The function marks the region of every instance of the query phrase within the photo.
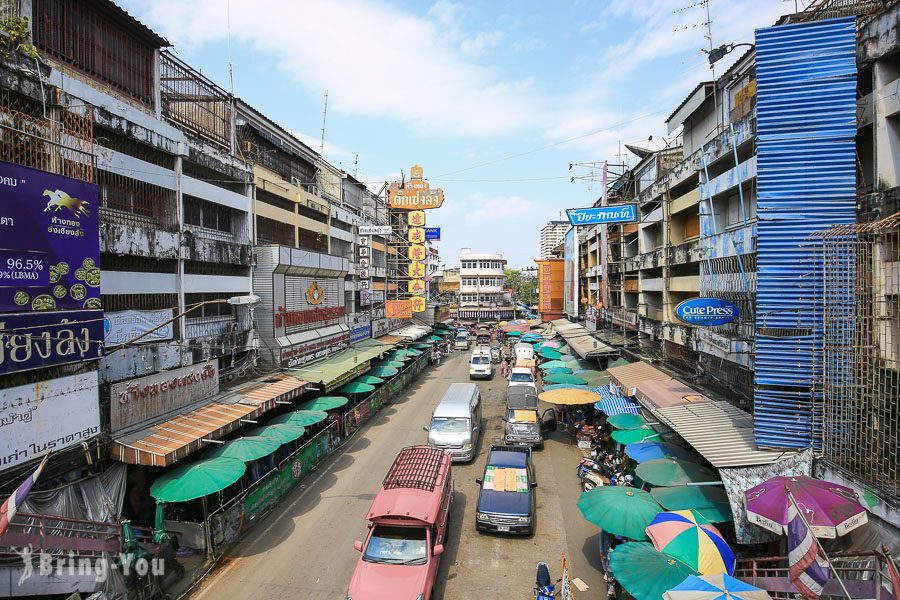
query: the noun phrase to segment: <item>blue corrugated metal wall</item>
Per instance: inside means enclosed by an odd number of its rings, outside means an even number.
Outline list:
[[[805,447],[812,444],[812,387],[814,347],[821,342],[821,321],[814,306],[819,280],[812,275],[813,250],[807,236],[833,225],[855,222],[856,46],[855,19],[846,18],[760,29],[756,31],[758,210],[758,244],[757,329],[754,404],[755,439],[759,445],[774,447]]]

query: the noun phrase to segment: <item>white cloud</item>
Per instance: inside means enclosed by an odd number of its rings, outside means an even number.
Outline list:
[[[460,46],[462,51],[466,54],[472,56],[477,56],[482,54],[488,50],[499,46],[503,39],[503,32],[495,30],[488,32],[481,32],[472,37],[464,39]]]
[[[469,195],[461,204],[460,209],[465,211],[464,220],[467,224],[485,226],[489,227],[508,219],[534,214],[538,208],[537,204],[518,196],[492,196],[480,192]]]

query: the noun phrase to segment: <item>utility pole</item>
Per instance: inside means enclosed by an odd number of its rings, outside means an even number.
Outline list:
[[[324,157],[324,153],[325,133],[327,113],[328,96],[328,92],[326,89],[324,96],[323,118],[322,123],[321,131],[320,148],[320,156]]]

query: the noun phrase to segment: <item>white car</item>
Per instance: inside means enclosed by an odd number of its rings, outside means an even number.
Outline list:
[[[469,376],[470,379],[491,379],[495,370],[491,360],[489,349],[482,347],[478,347],[472,355],[470,359]]]
[[[509,377],[509,387],[518,386],[527,386],[536,387],[536,383],[534,375],[531,369],[527,367],[513,367]]]

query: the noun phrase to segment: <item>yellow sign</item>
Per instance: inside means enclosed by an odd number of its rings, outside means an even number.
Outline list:
[[[325,298],[325,294],[323,289],[317,282],[313,282],[309,287],[306,294],[306,297],[309,304],[316,305],[320,304]]]
[[[410,228],[408,231],[408,240],[413,243],[418,244],[425,242],[425,232],[424,228]]]
[[[408,247],[408,256],[410,260],[415,261],[424,261],[426,257],[426,250],[424,245],[412,245]]]
[[[425,225],[426,221],[426,213],[420,210],[418,211],[412,211],[408,213],[407,217],[407,221],[410,227],[421,227]]]
[[[409,299],[403,300],[389,300],[385,302],[385,317],[397,319],[410,318],[412,317],[411,303]]]
[[[431,189],[429,183],[424,180],[422,166],[414,165],[410,171],[410,180],[402,185],[398,182],[393,182],[389,188],[389,208],[417,211],[439,208],[444,201],[443,190],[439,188]]]
[[[408,282],[408,293],[416,295],[424,294],[426,290],[425,281],[422,279],[410,279]]]
[[[418,313],[425,312],[426,308],[426,299],[422,296],[416,296],[411,298],[410,299],[411,309],[413,313]]]
[[[425,264],[421,262],[411,262],[409,266],[409,277],[414,278],[424,278],[426,274]]]

